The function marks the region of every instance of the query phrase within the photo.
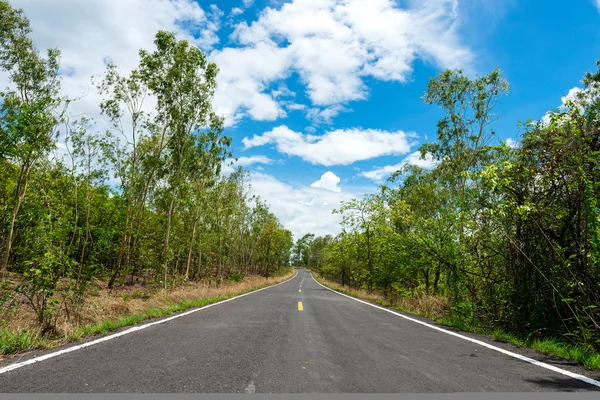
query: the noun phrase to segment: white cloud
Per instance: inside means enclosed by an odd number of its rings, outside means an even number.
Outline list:
[[[304,110],[306,109],[306,105],[296,103],[292,102],[288,102],[284,104],[284,107],[290,111]]]
[[[321,179],[311,184],[311,187],[321,188],[335,192],[341,192],[341,188],[336,185],[340,182],[340,178],[336,176],[333,172],[329,171],[321,176]]]
[[[243,0],[243,4],[245,8],[251,7],[254,2],[254,0]]]
[[[600,12],[600,0],[596,0],[596,6],[599,12]]]
[[[312,187],[294,187],[278,180],[272,176],[263,173],[251,172],[252,187],[255,193],[268,202],[270,210],[275,214],[286,228],[292,231],[296,240],[307,233],[313,233],[320,236],[328,234],[334,235],[340,232],[341,215],[330,213],[335,208],[339,208],[341,200],[349,201],[358,195],[340,191],[336,192]]]
[[[383,181],[383,179],[404,167],[407,164],[418,166],[425,169],[430,169],[436,166],[436,162],[430,154],[427,154],[425,158],[421,160],[421,155],[420,150],[412,153],[399,163],[398,164],[386,166],[369,171],[360,173],[359,176],[363,176],[374,181],[379,183]]]
[[[336,130],[328,132],[320,136],[300,133],[290,130],[287,126],[283,125],[261,135],[256,135],[252,138],[246,138],[242,140],[246,148],[254,147],[274,143],[278,151],[285,154],[298,156],[313,164],[319,164],[327,166],[336,165],[347,165],[360,160],[364,160],[385,155],[395,155],[407,153],[411,145],[408,139],[416,135],[401,131],[391,132],[369,129],[365,130],[357,129]]]
[[[516,141],[511,138],[508,138],[506,141],[506,145],[514,149],[515,149],[519,146],[519,142]]]
[[[548,125],[550,122],[550,117],[551,113],[549,112],[548,112],[542,117],[541,121],[544,125]]]
[[[307,110],[306,114],[308,119],[312,121],[316,124],[326,123],[328,124],[332,124],[332,119],[340,113],[345,112],[352,111],[344,106],[338,105],[333,105],[333,106],[322,108],[324,109],[316,108],[311,108]]]
[[[180,39],[186,39],[206,51],[219,41],[216,32],[220,26],[221,11],[215,6],[203,10],[195,0],[116,0],[94,1],[69,0],[53,1],[24,0],[11,0],[11,5],[16,8],[23,8],[26,16],[30,19],[35,44],[43,54],[47,48],[59,48],[61,52],[61,70],[69,73],[62,76],[62,91],[72,97],[84,97],[72,104],[70,109],[74,114],[98,117],[100,97],[91,83],[91,75],[102,75],[105,67],[104,60],[109,58],[125,73],[136,67],[139,61],[138,51],[142,48],[150,50],[154,48],[153,41],[158,30],[166,30],[174,32]],[[6,82],[2,81],[0,85],[4,86]]]
[[[236,16],[241,14],[245,11],[244,10],[238,7],[236,7],[231,10],[231,15]]]
[[[563,106],[565,105],[567,101],[576,101],[579,93],[583,92],[583,89],[582,89],[578,87],[575,87],[571,88],[566,96],[561,97],[562,105]]]
[[[217,77],[218,89],[215,95],[215,106],[218,112],[226,117],[226,125],[231,126],[247,115],[256,120],[274,120],[285,117],[286,113],[274,96],[265,93],[271,81],[285,79],[288,75],[289,62],[275,45],[261,43],[253,47],[239,48],[227,48],[213,52],[210,56],[211,61],[216,63],[220,71]]]
[[[558,107],[558,111],[563,111],[567,109],[566,102],[573,102],[579,107],[582,112],[584,111],[584,107],[582,102],[591,101],[597,95],[593,88],[588,88],[587,90],[577,87],[573,87],[568,91],[567,95],[561,97],[561,103]],[[556,113],[553,111],[548,111],[541,119],[542,125],[548,125],[551,120],[551,115]]]
[[[257,20],[249,24],[245,21],[238,24],[231,38],[243,46],[229,49],[227,60],[215,59],[223,71],[231,71],[239,75],[234,78],[221,78],[220,83],[228,88],[223,94],[228,125],[233,124],[248,113],[253,119],[270,120],[285,116],[273,95],[264,94],[270,84],[288,77],[293,72],[298,73],[313,106],[323,107],[338,106],[356,100],[365,100],[368,96],[368,89],[362,79],[369,77],[381,80],[406,82],[410,76],[415,60],[421,58],[444,68],[470,68],[473,56],[459,41],[457,31],[456,0],[432,0],[425,2],[409,2],[411,8],[400,8],[395,0],[292,0],[278,8],[266,7]],[[261,64],[267,66],[266,71],[246,71],[245,65],[262,61],[264,53],[269,58]],[[330,119],[342,109],[330,108]],[[257,112],[267,106],[268,112]]]
[[[236,162],[235,159],[228,159],[223,163],[222,168],[222,172],[226,174],[232,173],[238,166],[247,167],[254,164],[271,164],[275,161],[263,155],[255,155],[257,156],[243,157],[239,157]]]
[[[296,93],[290,90],[285,83],[280,83],[277,89],[271,91],[271,95],[275,98],[284,97],[295,97]]]
[[[116,0],[94,1],[66,0],[55,2],[32,0],[12,0],[11,5],[23,8],[31,21],[36,45],[41,49],[59,47],[63,52],[62,67],[71,74],[64,76],[64,90],[72,96],[87,94],[75,107],[75,112],[96,115],[99,99],[90,83],[90,76],[103,73],[105,58],[111,58],[125,73],[137,66],[139,48],[152,49],[155,32],[161,29],[175,32],[179,37],[199,46],[220,68],[215,105],[217,112],[226,117],[226,125],[231,126],[244,117],[270,121],[287,116],[284,102],[270,87],[297,73],[305,86],[313,107],[321,108],[320,117],[329,122],[348,101],[367,99],[368,91],[363,79],[367,77],[383,80],[406,81],[412,72],[412,65],[417,58],[428,59],[443,67],[468,67],[472,59],[471,52],[460,45],[456,31],[456,16],[452,0],[431,0],[425,3],[409,2],[410,8],[403,9],[393,0],[297,0],[264,9],[253,23],[243,22],[237,25],[231,38],[236,45],[213,51],[224,13],[214,5],[201,8],[196,0]],[[233,15],[250,6],[252,1],[246,1],[231,10]]]

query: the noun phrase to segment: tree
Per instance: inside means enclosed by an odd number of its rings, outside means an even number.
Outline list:
[[[298,239],[295,245],[294,250],[293,260],[295,265],[309,267],[309,262],[311,253],[310,252],[312,242],[316,235],[309,233],[303,236],[302,238]]]
[[[155,40],[156,50],[151,53],[144,50],[140,50],[141,62],[140,71],[143,81],[157,98],[157,114],[154,122],[167,136],[166,144],[168,169],[165,173],[170,190],[170,198],[166,212],[167,218],[163,252],[164,287],[167,287],[169,241],[170,237],[173,214],[176,204],[178,191],[183,182],[183,176],[194,164],[194,134],[202,128],[207,128],[213,132],[219,132],[222,128],[222,120],[213,112],[211,103],[216,85],[217,66],[213,63],[208,63],[204,54],[197,48],[189,45],[188,41],[177,41],[173,33],[159,31]]]
[[[16,185],[12,192],[12,208],[9,224],[4,243],[4,249],[0,263],[0,274],[3,278],[7,275],[9,259],[13,242],[15,223],[27,191],[29,176],[38,161],[47,155],[54,145],[53,136],[58,119],[55,113],[61,103],[58,93],[59,89],[58,72],[60,51],[54,49],[48,50],[46,58],[40,56],[32,41],[30,25],[22,10],[13,10],[7,0],[0,0],[0,68],[9,74],[12,86],[0,92],[0,162],[4,163],[3,168],[9,168],[11,173],[17,176]]]
[[[364,234],[365,240],[364,247],[366,252],[368,264],[368,290],[373,291],[374,269],[373,242],[373,227],[381,216],[380,212],[383,206],[381,199],[376,196],[368,195],[362,200],[353,199],[348,202],[342,202],[339,210],[333,210],[333,213],[338,213],[342,214],[342,226],[347,226],[354,230],[361,230]]]

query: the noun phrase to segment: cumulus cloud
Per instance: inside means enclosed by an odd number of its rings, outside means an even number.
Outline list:
[[[271,210],[280,220],[285,227],[293,232],[296,240],[307,233],[313,233],[320,236],[328,234],[336,235],[341,229],[340,225],[341,219],[339,214],[332,214],[332,209],[339,208],[341,200],[348,201],[358,196],[349,192],[324,190],[318,187],[295,187],[280,181],[270,175],[254,171],[251,175],[253,191],[268,203]]]
[[[243,167],[247,167],[254,164],[271,164],[275,161],[263,155],[254,155],[256,156],[245,157],[241,157],[237,158],[237,162],[235,159],[229,159],[225,160],[222,166],[222,172],[226,174],[230,174],[239,166]]]
[[[272,95],[264,94],[269,84],[289,76],[293,71],[299,75],[313,106],[326,108],[368,98],[368,90],[364,80],[368,76],[380,80],[406,82],[412,72],[414,62],[418,57],[444,68],[469,68],[473,58],[472,53],[460,43],[457,32],[456,0],[432,0],[425,2],[409,2],[410,8],[401,8],[395,0],[291,0],[278,8],[266,7],[255,22],[240,22],[231,37],[242,46],[230,49],[227,60],[220,60],[221,71],[239,71],[239,76],[221,79],[222,86],[227,86],[226,116],[229,126],[248,114],[254,119],[271,120],[284,116]],[[266,72],[248,75],[244,73],[246,62],[252,63],[269,48]],[[268,104],[269,112],[264,114],[251,111],[261,108],[256,103]]]
[[[435,167],[437,163],[429,153],[422,160],[420,150],[412,153],[399,163],[394,165],[391,165],[360,173],[359,175],[367,178],[379,183],[385,178],[397,171],[401,169],[408,164],[418,166],[425,169],[430,169]]]
[[[341,192],[341,188],[336,185],[340,182],[340,178],[336,176],[333,172],[329,171],[322,175],[320,179],[312,184],[311,183],[311,187],[321,188],[335,192]]]
[[[270,121],[285,117],[286,113],[273,94],[265,94],[270,82],[286,78],[289,74],[287,61],[282,57],[279,49],[273,44],[261,43],[253,47],[239,48],[227,48],[215,51],[210,55],[210,59],[218,65],[220,71],[217,77],[218,89],[215,95],[215,106],[218,112],[226,117],[226,125],[233,125],[245,116],[249,116],[253,119]]]
[[[77,111],[96,110],[99,98],[89,83],[91,75],[102,74],[105,60],[110,58],[125,72],[137,66],[139,48],[152,49],[154,36],[159,29],[171,31],[201,48],[220,68],[215,104],[217,112],[226,117],[226,125],[230,126],[244,118],[269,121],[287,117],[285,102],[270,88],[297,73],[311,101],[312,114],[326,122],[343,110],[343,105],[350,101],[366,99],[369,93],[364,78],[405,82],[412,72],[412,66],[417,58],[428,60],[442,67],[469,67],[473,55],[460,43],[456,30],[457,17],[453,0],[432,0],[425,2],[408,2],[407,8],[401,8],[395,0],[297,0],[265,8],[255,20],[237,24],[230,39],[235,45],[216,49],[224,13],[215,5],[200,6],[195,0],[120,0],[90,1],[68,0],[53,2],[34,0],[13,0],[10,4],[24,9],[32,24],[35,42],[41,49],[57,47],[63,51],[64,89],[73,96],[86,95]],[[231,10],[230,18],[251,5],[252,1],[246,0]]]
[[[385,155],[395,155],[408,153],[411,146],[409,139],[417,135],[400,131],[392,132],[369,129],[365,130],[359,129],[340,129],[328,132],[320,136],[300,133],[293,131],[286,126],[282,125],[266,133],[242,140],[246,148],[274,144],[280,153],[297,156],[308,162],[327,166],[336,165],[347,165],[355,162]]]
[[[26,16],[30,19],[34,43],[43,52],[48,48],[59,48],[61,53],[62,88],[64,93],[81,99],[71,105],[71,111],[77,115],[99,116],[100,97],[91,83],[91,76],[103,74],[106,60],[111,60],[125,73],[136,67],[139,61],[138,52],[140,48],[154,49],[153,41],[157,30],[166,30],[174,32],[180,39],[184,39],[206,51],[220,41],[216,33],[220,26],[221,11],[215,6],[202,9],[195,0],[116,0],[94,1],[66,0],[55,2],[32,0],[11,0],[11,5],[16,8],[23,8]]]

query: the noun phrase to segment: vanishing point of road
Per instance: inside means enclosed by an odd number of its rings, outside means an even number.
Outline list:
[[[284,393],[350,393],[495,392],[586,391],[599,390],[600,374],[564,360],[547,357],[533,350],[520,348],[487,337],[444,328],[424,318],[411,316],[407,319],[334,292],[318,284],[307,270],[299,269],[297,275],[287,282],[98,343],[87,347],[77,348],[78,344],[66,346],[75,350],[8,371],[2,369],[7,363],[0,364],[0,392],[82,393],[131,392],[159,393],[178,392],[218,393],[229,392]],[[56,352],[56,350],[28,354],[9,363],[19,363]],[[529,362],[514,356],[528,357]]]

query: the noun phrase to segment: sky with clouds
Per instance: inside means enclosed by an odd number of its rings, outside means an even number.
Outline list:
[[[57,47],[62,51],[61,68],[64,92],[79,99],[71,108],[75,113],[98,117],[100,100],[90,78],[103,72],[106,61],[111,60],[124,72],[137,66],[139,48],[152,49],[154,36],[159,29],[168,30],[198,46],[220,69],[214,106],[226,120],[226,135],[233,137],[233,151],[238,164],[251,172],[253,190],[269,203],[272,210],[297,238],[306,233],[335,234],[339,233],[339,215],[330,213],[342,201],[372,192],[392,173],[406,163],[432,167],[432,159],[420,159],[419,145],[435,138],[440,110],[424,104],[421,98],[429,78],[446,68],[460,68],[472,77],[500,66],[511,85],[509,96],[502,99],[497,111],[502,117],[495,126],[499,139],[516,146],[519,136],[518,121],[541,117],[561,104],[561,99],[575,92],[584,73],[594,69],[596,59],[600,59],[600,0],[581,0],[569,3],[531,0],[93,0],[9,0],[13,6],[24,9],[31,22],[37,48]]]

